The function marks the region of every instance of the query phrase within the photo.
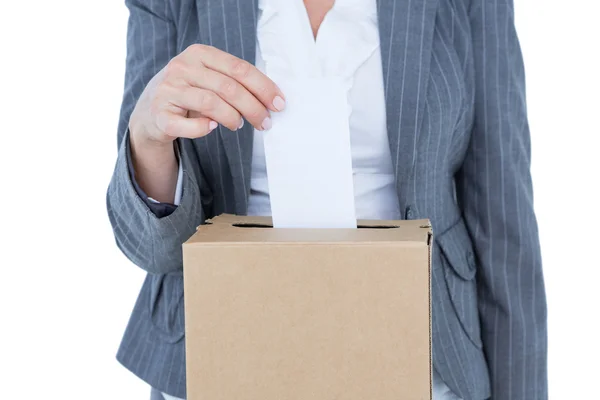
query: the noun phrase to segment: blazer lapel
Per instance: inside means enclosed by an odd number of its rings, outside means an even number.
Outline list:
[[[256,26],[258,10],[258,0],[197,0],[196,3],[201,37],[204,42],[254,64],[255,60],[256,40]],[[247,211],[247,201],[250,190],[250,177],[253,141],[253,127],[247,122],[241,130],[233,131],[219,125],[218,132],[221,138],[232,175],[235,201],[235,214],[244,215]]]
[[[416,157],[416,147],[420,132],[428,81],[434,27],[438,0],[378,0],[378,14],[387,117],[387,127],[392,160],[395,170],[397,185],[401,200],[406,194],[405,183],[412,173]]]

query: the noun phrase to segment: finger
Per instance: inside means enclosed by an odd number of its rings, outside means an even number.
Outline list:
[[[270,114],[268,109],[251,93],[241,84],[230,77],[210,69],[203,67],[188,74],[189,83],[194,86],[212,91],[238,111],[245,119],[257,129],[262,130],[270,128]]]
[[[198,61],[208,68],[229,76],[244,86],[267,108],[272,111],[282,111],[285,107],[285,97],[275,83],[251,64],[232,55],[210,46],[199,46],[195,47],[191,47],[189,52],[184,55],[189,58],[193,66]]]
[[[225,126],[229,129],[234,131],[240,128],[243,120],[239,112],[216,94],[211,91],[190,86],[177,89],[170,98],[170,102],[176,106],[187,110],[200,112],[204,116],[209,118]]]
[[[165,111],[159,114],[156,119],[156,125],[166,135],[174,137],[188,138],[192,139],[201,137],[206,135],[216,128],[218,126],[217,122],[205,117],[191,118],[187,118],[183,116],[171,113]]]

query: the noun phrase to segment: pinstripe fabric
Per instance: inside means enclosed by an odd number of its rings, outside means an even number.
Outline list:
[[[378,5],[388,132],[402,214],[406,219],[431,218],[436,234],[433,255],[433,362],[437,371],[451,389],[463,399],[539,400],[547,399],[546,362],[546,304],[529,168],[530,150],[522,59],[514,26],[512,0],[379,0]],[[206,218],[224,212],[246,214],[252,147],[252,129],[248,123],[239,133],[222,129],[202,139],[180,141],[184,178],[182,203],[169,217],[157,218],[137,196],[127,170],[128,144],[127,121],[136,101],[149,79],[177,54],[193,43],[207,43],[254,62],[257,0],[127,0],[130,12],[126,79],[119,130],[119,153],[107,196],[108,211],[118,245],[129,259],[148,272],[117,355],[120,362],[155,388],[178,397],[185,398],[185,369],[181,245]]]

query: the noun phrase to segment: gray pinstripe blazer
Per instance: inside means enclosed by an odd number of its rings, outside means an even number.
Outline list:
[[[379,22],[389,138],[401,209],[406,219],[431,218],[436,234],[433,256],[433,360],[435,368],[453,391],[466,400],[538,400],[547,399],[547,348],[546,303],[530,174],[530,144],[525,97],[524,70],[514,23],[513,0],[378,0]],[[249,123],[238,133],[222,128],[201,139],[180,141],[184,177],[182,202],[173,213],[159,219],[138,195],[128,169],[128,119],[138,97],[151,77],[176,55],[192,43],[207,43],[247,60],[254,61],[257,0],[127,0],[130,11],[126,80],[118,137],[119,153],[107,196],[108,212],[120,250],[134,263],[148,272],[116,358],[125,366],[160,391],[185,398],[185,366],[181,245],[206,218],[225,212],[245,215],[248,201],[253,131]]]

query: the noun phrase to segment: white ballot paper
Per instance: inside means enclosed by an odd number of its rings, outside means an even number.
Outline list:
[[[356,228],[349,122],[349,113],[346,83],[340,79],[303,77],[275,80],[287,98],[284,112],[272,113],[272,128],[264,133],[264,144],[271,209],[274,228]]]

